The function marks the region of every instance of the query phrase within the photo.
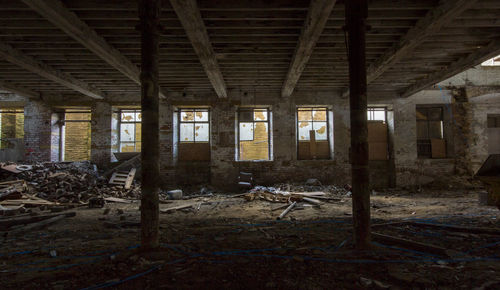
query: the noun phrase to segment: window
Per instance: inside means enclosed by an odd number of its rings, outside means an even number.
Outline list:
[[[487,120],[488,128],[500,128],[500,115],[492,115],[488,114],[487,116]]]
[[[436,158],[439,154],[441,158],[445,149],[443,126],[443,107],[437,107],[417,106],[416,110],[417,128],[417,151],[418,157],[429,158]],[[436,150],[441,151],[436,153]]]
[[[301,107],[297,109],[297,133],[298,155],[298,159],[329,159],[330,157],[328,113],[328,109],[324,107]]]
[[[209,142],[210,131],[209,124],[209,109],[180,109],[179,120],[180,127],[179,142],[182,143],[190,143]]]
[[[245,109],[247,108],[238,110],[238,148],[239,160],[245,161],[258,160],[271,160],[270,151],[270,112],[268,108],[250,109]]]
[[[367,110],[367,120],[370,121],[386,121],[386,108],[384,107],[368,107]]]
[[[142,118],[140,110],[120,110],[119,129],[119,152],[141,152],[141,124]]]
[[[2,109],[0,112],[0,149],[5,149],[15,145],[11,142],[15,142],[13,139],[24,139],[24,109]],[[22,141],[19,143],[23,143]]]
[[[65,111],[64,116],[62,129],[64,138],[60,140],[63,142],[63,155],[61,159],[64,161],[81,161],[90,159],[91,137],[91,113],[88,111]]]
[[[206,108],[184,108],[179,109],[178,120],[178,142],[178,156],[181,161],[210,161],[210,111]]]

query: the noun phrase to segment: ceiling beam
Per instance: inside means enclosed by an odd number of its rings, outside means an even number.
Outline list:
[[[99,90],[84,82],[76,79],[70,75],[65,73],[50,66],[29,56],[7,44],[3,43],[0,43],[0,57],[31,72],[35,73],[45,78],[72,89],[92,98],[99,99],[103,99],[106,95]]]
[[[337,0],[311,0],[307,16],[303,25],[301,33],[285,80],[282,88],[281,95],[284,97],[290,97],[308,61],[312,54],[318,40],[325,27],[332,10]]]
[[[380,77],[383,73],[400,61],[404,57],[410,56],[412,52],[416,47],[424,42],[426,38],[438,32],[444,26],[452,22],[458,16],[475,4],[478,0],[445,0],[438,6],[431,10],[411,28],[408,31],[403,37],[367,68],[367,82],[368,84]],[[344,90],[343,97],[348,95],[350,91]]]
[[[71,11],[59,0],[23,0],[24,3],[37,12],[57,27],[91,51],[96,55],[136,83],[140,85],[140,69],[119,51],[108,43],[102,36],[98,35],[96,31],[90,27],[75,14]],[[165,94],[160,91],[160,95],[164,98]]]
[[[483,62],[500,54],[500,39],[497,39],[490,42],[488,45],[478,49],[474,52],[461,59],[453,63],[445,69],[436,72],[429,75],[425,78],[418,81],[414,84],[407,88],[401,93],[401,97],[408,97],[432,85],[445,80],[457,74]]]
[[[42,95],[38,92],[36,92],[26,88],[20,87],[18,86],[2,80],[0,80],[0,89],[5,90],[18,95],[24,97],[32,99],[38,98]]]
[[[176,13],[204,69],[218,97],[223,98],[227,98],[227,90],[225,82],[216,58],[215,53],[210,41],[207,30],[204,23],[199,9],[198,8],[196,0],[169,0]]]

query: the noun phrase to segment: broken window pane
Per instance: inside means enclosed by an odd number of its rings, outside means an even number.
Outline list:
[[[199,123],[195,124],[195,141],[198,142],[208,142],[209,140],[209,127],[208,123]]]
[[[181,113],[181,122],[190,122],[194,121],[194,111],[188,111],[182,110]]]
[[[135,120],[135,115],[134,111],[122,111],[121,118],[122,121],[127,122],[134,122]]]
[[[241,122],[239,125],[239,129],[240,141],[251,141],[254,139],[254,135],[253,133],[254,129],[253,127],[253,123],[247,122]]]
[[[254,110],[254,120],[257,121],[266,121],[267,119],[267,110],[263,109],[265,110],[256,109],[258,110]]]
[[[135,116],[135,121],[140,122],[142,121],[142,113],[141,113],[138,111],[136,111]]]
[[[315,130],[315,139],[318,140],[327,140],[327,123],[325,122],[314,122],[313,125],[313,130]]]
[[[327,119],[326,110],[313,110],[312,112],[314,122],[315,121],[326,121]]]
[[[299,141],[306,141],[310,140],[310,135],[309,131],[312,130],[312,124],[311,122],[303,121],[305,122],[300,122],[298,123],[299,131]]]
[[[195,121],[198,122],[208,122],[208,111],[196,111],[195,114]]]
[[[135,139],[135,129],[134,131],[135,124],[121,124],[120,131],[120,140],[121,142],[134,141]]]
[[[299,110],[298,113],[298,121],[312,121],[312,111],[310,110]]]
[[[181,123],[180,126],[180,141],[183,142],[190,142],[194,141],[194,133],[193,128],[194,130],[194,124],[190,123]]]

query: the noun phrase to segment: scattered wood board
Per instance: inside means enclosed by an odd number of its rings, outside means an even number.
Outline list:
[[[132,200],[120,198],[112,197],[107,197],[103,199],[108,202],[125,203],[133,203],[134,201]]]
[[[395,245],[400,246],[418,251],[447,257],[451,256],[451,251],[447,250],[447,249],[428,244],[426,244],[409,240],[381,234],[373,232],[371,234],[374,240],[391,245]]]

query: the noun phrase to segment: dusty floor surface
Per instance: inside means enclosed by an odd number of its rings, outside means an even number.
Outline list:
[[[373,228],[376,232],[439,246],[453,251],[452,256],[448,257],[377,243],[372,251],[363,253],[353,251],[351,240],[351,199],[345,196],[339,201],[293,211],[283,221],[275,221],[281,210],[271,211],[278,205],[263,201],[246,201],[241,198],[215,196],[174,202],[160,205],[162,209],[188,203],[198,203],[191,209],[161,215],[161,250],[146,257],[137,254],[139,235],[139,204],[108,204],[109,213],[104,214],[105,209],[78,208],[76,217],[66,219],[41,231],[32,232],[24,236],[13,236],[5,234],[1,237],[0,264],[0,286],[5,289],[62,289],[110,287],[128,289],[171,288],[179,289],[218,288],[245,289],[249,288],[358,289],[471,289],[500,289],[500,235],[474,234],[418,226],[413,224],[391,225]],[[406,220],[431,223],[500,229],[500,211],[493,207],[478,206],[477,192],[428,191],[416,194],[394,190],[372,196],[372,215],[374,224]]]

